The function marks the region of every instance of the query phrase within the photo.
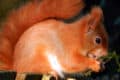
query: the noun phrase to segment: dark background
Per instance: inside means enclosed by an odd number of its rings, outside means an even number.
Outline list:
[[[119,65],[120,65],[120,4],[120,0],[84,0],[86,4],[86,6],[83,10],[83,13],[82,14],[84,14],[88,12],[89,10],[90,12],[91,7],[95,6],[99,6],[103,9],[104,19],[104,23],[107,33],[108,31],[109,39],[109,51],[112,55],[112,52],[116,52],[117,56],[119,56]],[[21,5],[25,4],[25,3],[30,0],[0,0],[0,21],[4,21],[4,20],[6,16],[8,12],[9,14],[9,10],[10,11],[12,10],[10,9],[17,8]],[[120,74],[120,72],[118,70],[120,67],[120,66],[119,66],[118,65],[115,58],[113,59],[112,59],[107,63],[106,63],[105,67],[106,65],[106,69],[103,71],[99,73],[92,73],[92,76],[90,77],[97,78],[98,76],[102,77],[100,76],[106,76],[104,75],[108,76],[109,74],[109,77],[117,74]],[[74,18],[75,19],[79,17],[80,16],[81,16],[81,14],[79,15]],[[72,22],[72,19],[71,20]]]

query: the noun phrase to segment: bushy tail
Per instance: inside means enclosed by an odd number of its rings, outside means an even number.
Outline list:
[[[4,69],[9,69],[8,65],[12,64],[12,59],[13,55],[10,55],[13,53],[14,49],[14,47],[21,34],[27,29],[34,24],[41,21],[49,18],[53,18],[66,19],[70,18],[76,15],[84,6],[83,0],[31,0],[33,1],[29,2],[23,6],[16,10],[12,11],[13,12],[9,14],[7,19],[3,24],[2,28],[3,28],[1,33],[0,34],[0,69],[6,68]],[[3,67],[2,65],[3,63]]]

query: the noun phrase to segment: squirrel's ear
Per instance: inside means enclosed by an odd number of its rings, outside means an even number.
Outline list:
[[[89,15],[89,20],[88,18],[87,27],[86,25],[87,29],[91,29],[93,30],[101,23],[103,18],[103,14],[101,8],[97,7],[94,7],[91,11]],[[87,30],[87,31],[88,31],[89,30]]]
[[[80,32],[87,32],[92,29],[93,30],[97,29],[95,28],[100,26],[97,25],[100,25],[102,21],[103,17],[103,14],[101,8],[97,7],[93,7],[90,13],[84,16],[79,20],[76,22],[72,23],[74,27],[75,26],[80,26],[80,27],[82,31]]]
[[[103,14],[101,8],[97,7],[93,7],[90,13],[83,17],[82,18],[78,23],[78,25],[79,23],[82,28],[83,32],[89,32],[91,30],[95,30],[97,26],[98,28],[101,23],[103,18]]]

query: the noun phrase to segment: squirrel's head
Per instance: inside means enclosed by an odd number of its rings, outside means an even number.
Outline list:
[[[80,54],[81,54],[88,57],[99,61],[100,63],[99,59],[100,61],[100,58],[107,55],[108,47],[108,37],[103,24],[103,15],[102,10],[98,7],[94,7],[91,11],[90,13],[85,16],[83,16],[79,22],[78,21],[77,26],[81,27],[80,28],[80,34],[82,39],[79,40],[81,40],[80,42],[82,50],[82,52],[80,49]]]

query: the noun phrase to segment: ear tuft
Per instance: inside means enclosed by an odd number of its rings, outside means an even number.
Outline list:
[[[95,29],[98,24],[102,21],[103,15],[102,9],[99,7],[93,7],[90,13],[90,18],[88,22],[88,26],[89,25],[91,29]]]
[[[80,20],[72,24],[75,25],[80,25],[81,27],[82,32],[89,32],[91,30],[95,30],[96,28],[96,26],[97,28],[99,24],[100,25],[102,21],[103,17],[102,9],[99,7],[95,7],[97,6],[93,7],[91,11],[89,11],[91,12],[81,18]]]

